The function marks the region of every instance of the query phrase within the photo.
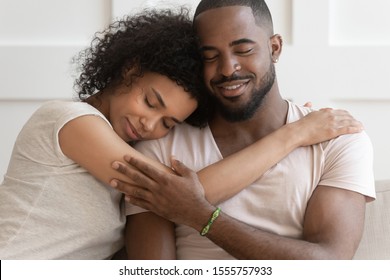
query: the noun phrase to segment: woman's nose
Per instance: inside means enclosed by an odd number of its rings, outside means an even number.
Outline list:
[[[156,125],[156,121],[152,119],[147,117],[144,117],[140,119],[141,124],[142,124],[144,130],[148,132],[150,132],[154,130]]]

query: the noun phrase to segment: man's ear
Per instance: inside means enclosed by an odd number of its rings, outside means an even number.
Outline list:
[[[277,34],[274,34],[270,39],[271,48],[272,52],[272,59],[274,63],[277,63],[281,54],[283,45],[283,40],[281,35]]]

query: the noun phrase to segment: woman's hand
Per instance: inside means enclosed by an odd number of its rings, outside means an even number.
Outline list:
[[[364,129],[362,123],[358,121],[353,117],[346,110],[325,108],[310,113],[301,119],[295,122],[289,124],[295,129],[297,134],[300,138],[299,142],[301,146],[306,146],[311,145],[332,139],[341,135],[361,132]]]

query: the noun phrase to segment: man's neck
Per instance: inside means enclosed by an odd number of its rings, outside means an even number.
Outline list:
[[[271,133],[285,124],[288,111],[288,105],[286,101],[282,99],[278,93],[276,94],[271,94],[266,98],[253,117],[248,120],[240,122],[230,122],[225,119],[217,112],[213,119],[210,122],[210,128],[217,144],[223,156],[225,157],[244,148],[265,136]]]

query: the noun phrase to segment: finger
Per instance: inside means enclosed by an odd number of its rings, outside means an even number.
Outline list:
[[[142,187],[131,185],[126,182],[121,181],[116,179],[112,179],[114,180],[111,180],[110,185],[114,187],[114,188],[128,196],[132,196],[136,198],[145,200],[150,201],[152,195],[148,189]]]
[[[334,121],[334,125],[338,127],[349,127],[363,130],[363,126],[362,123],[354,118],[349,112],[345,110],[337,109],[338,110],[334,110],[330,111],[330,114],[329,119]]]
[[[159,183],[162,184],[167,181],[167,176],[170,174],[168,173],[158,169],[151,165],[143,161],[133,157],[130,157],[130,159],[127,159],[129,164],[138,169],[140,172],[154,181]]]
[[[336,111],[338,110],[336,109],[334,109],[327,107],[323,108],[322,107],[319,111],[329,112]]]
[[[192,176],[193,172],[193,170],[192,170],[185,165],[185,164],[178,160],[174,157],[172,155],[171,160],[171,164],[174,171],[179,175],[184,177],[188,177]]]
[[[360,123],[347,111],[346,110],[338,109],[337,109],[324,108],[320,110],[323,114],[324,120],[331,126],[333,126],[338,127],[341,123],[345,122],[344,123],[348,122],[352,124],[354,126]]]
[[[137,188],[137,187],[133,189],[133,192],[131,196],[134,198],[144,200],[149,202],[150,200],[150,192],[148,190],[141,188]]]
[[[134,173],[138,172],[137,171],[124,164],[123,163],[118,161],[114,161],[112,164],[112,168],[113,168],[123,174],[129,177],[131,177]]]
[[[329,131],[331,137],[336,137],[345,134],[358,133],[364,130],[362,123],[353,118],[347,111],[341,110],[333,111],[326,112],[326,118],[324,123],[326,124],[325,129]]]
[[[363,131],[364,130],[358,127],[351,126],[347,126],[345,127],[341,127],[335,130],[335,136],[339,136],[341,135],[348,134],[359,133]]]
[[[131,196],[125,196],[125,200],[126,202],[131,204],[142,208],[147,210],[152,211],[154,210],[153,205],[149,202],[145,200],[141,199]]]
[[[342,109],[330,109],[329,112],[334,115],[337,116],[341,116],[349,118],[354,119],[351,114],[347,111]]]
[[[139,170],[136,169],[117,161],[115,161],[112,165],[113,168],[121,173],[125,175],[133,181],[136,185],[141,186],[146,186],[150,188],[154,187],[155,181],[151,179]]]
[[[353,133],[360,132],[364,130],[364,127],[362,123],[353,119],[345,119],[341,121],[340,121],[339,125],[336,129],[342,132],[342,134],[349,133]]]
[[[305,107],[312,108],[312,102],[309,101],[305,103],[304,106]]]
[[[353,119],[355,118],[346,110],[342,109],[341,109],[323,108],[318,111],[321,111],[325,112],[329,115],[327,116],[340,116],[347,117]]]

